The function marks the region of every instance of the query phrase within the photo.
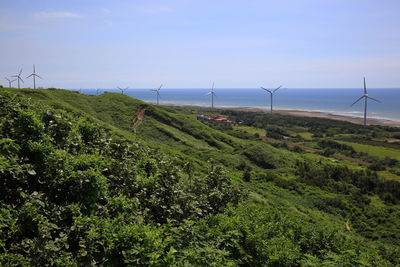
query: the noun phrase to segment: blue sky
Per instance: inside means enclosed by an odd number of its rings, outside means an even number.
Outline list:
[[[112,88],[119,86],[134,88],[154,88],[161,83],[170,88],[207,88],[215,80],[216,87],[225,88],[274,87],[281,84],[290,88],[356,88],[362,86],[362,77],[366,76],[369,87],[400,87],[400,0],[297,0],[255,1],[216,0],[212,1],[170,0],[115,1],[92,0],[0,0],[0,75],[7,76],[16,74],[22,66],[25,78],[31,71],[34,62],[38,73],[45,78],[37,83],[45,87],[70,88]],[[31,81],[27,80],[25,86],[33,86]],[[3,77],[0,84],[7,85]]]

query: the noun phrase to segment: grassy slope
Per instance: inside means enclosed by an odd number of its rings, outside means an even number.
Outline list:
[[[152,105],[148,105],[142,101],[123,95],[116,93],[105,93],[98,96],[86,95],[64,90],[32,90],[26,89],[18,91],[18,93],[27,95],[52,106],[69,110],[76,112],[82,112],[102,122],[106,125],[111,125],[120,131],[123,135],[129,139],[138,139],[150,146],[164,151],[170,153],[171,151],[181,158],[189,158],[199,163],[202,161],[212,160],[223,164],[226,166],[235,166],[239,164],[242,158],[241,151],[255,143],[231,136],[211,128],[196,120],[191,116],[181,114],[169,108],[160,107]],[[130,126],[136,112],[141,105],[147,105],[147,109],[145,113],[145,118],[136,135],[131,132]],[[266,144],[263,145],[274,154],[282,154],[282,158],[292,158],[287,152],[282,152]]]
[[[257,142],[248,140],[239,139],[209,127],[187,115],[178,113],[176,109],[167,108],[148,105],[144,121],[136,135],[130,131],[130,125],[136,111],[144,102],[120,94],[106,93],[99,96],[91,96],[63,90],[21,90],[17,93],[28,95],[34,99],[49,105],[78,113],[82,113],[93,118],[127,138],[145,143],[151,147],[159,149],[165,153],[172,154],[183,160],[189,160],[195,163],[201,168],[207,168],[210,161],[222,164],[229,170],[230,177],[241,183],[242,172],[235,167],[244,161],[256,171],[262,171],[273,177],[279,177],[284,180],[290,180],[295,178],[287,173],[284,167],[266,171],[249,157],[244,157],[243,153],[252,150]],[[330,214],[315,208],[311,201],[318,196],[331,198],[340,197],[340,195],[328,193],[315,187],[305,187],[303,195],[296,194],[292,189],[280,187],[271,179],[257,179],[252,183],[243,183],[250,191],[250,200],[263,206],[274,206],[286,212],[297,214],[301,217],[331,225],[338,229],[343,229],[344,218]],[[267,161],[270,157],[286,165],[300,158],[311,158],[315,160],[330,161],[326,158],[309,153],[302,155],[273,147],[264,142],[263,149],[266,153]],[[254,153],[261,153],[256,149]],[[375,199],[374,203],[379,203]]]

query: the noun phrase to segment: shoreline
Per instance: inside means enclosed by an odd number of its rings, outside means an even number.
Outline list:
[[[311,117],[329,119],[335,120],[346,121],[351,123],[363,125],[363,118],[350,116],[333,114],[328,112],[318,111],[308,111],[291,109],[285,110],[278,109],[273,111],[273,113],[278,113],[278,114],[295,116],[302,117]],[[400,127],[400,121],[388,119],[367,118],[367,125],[374,125],[396,127]],[[253,112],[258,112],[269,113],[269,111],[264,109],[257,108],[251,107],[218,107],[215,109],[233,110]],[[164,106],[192,107],[197,108],[209,108],[211,107],[192,105],[178,105],[168,104]]]
[[[349,116],[333,114],[326,112],[313,111],[293,110],[275,110],[272,112],[284,115],[289,115],[303,117],[311,117],[329,119],[344,121],[351,122],[351,123],[363,125],[364,118]],[[393,120],[387,119],[367,118],[367,125],[377,125],[381,126],[400,127],[400,121]],[[244,107],[242,108],[238,108],[238,110],[258,112],[267,112],[266,110],[256,109]]]

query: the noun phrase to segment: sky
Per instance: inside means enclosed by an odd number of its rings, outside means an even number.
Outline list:
[[[400,88],[400,0],[225,0],[74,0],[0,0],[0,76],[0,84],[9,85],[4,78],[18,73],[23,67],[23,79],[32,72],[32,64],[36,64],[36,72],[44,78],[36,82],[38,86],[62,88],[114,88],[118,86],[133,88],[156,88],[162,83],[167,88],[209,88],[214,81],[216,88],[254,88],[262,86],[274,88],[281,84],[289,88],[361,88],[364,75],[370,88]],[[25,79],[24,87],[33,87],[32,79]]]

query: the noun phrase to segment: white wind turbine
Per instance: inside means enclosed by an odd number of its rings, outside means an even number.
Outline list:
[[[41,79],[43,78],[41,77],[40,76],[36,74],[35,70],[35,66],[33,63],[33,73],[26,77],[27,78],[31,77],[31,76],[33,77],[34,85],[34,89],[36,89],[36,83],[35,78],[37,77]]]
[[[282,85],[273,90],[271,89],[267,89],[263,87],[260,88],[270,93],[270,111],[272,114],[273,108],[273,95],[276,91],[282,87]]]
[[[364,125],[366,125],[367,119],[367,100],[370,99],[377,102],[381,103],[380,101],[376,99],[369,96],[366,88],[366,84],[365,77],[364,78],[364,95],[362,96],[354,102],[351,106],[352,106],[364,98]]]
[[[121,92],[123,95],[124,93],[128,88],[129,87],[123,88],[117,87]]]
[[[9,83],[9,88],[11,88],[12,82],[16,81],[16,79],[12,80],[8,79],[10,78],[5,77],[5,78]]]
[[[11,76],[12,77],[16,77],[18,82],[18,89],[20,89],[20,81],[24,82],[22,78],[21,79],[22,67],[19,73],[19,74]]]
[[[214,96],[216,96],[214,89],[214,81],[212,85],[211,91],[210,91],[205,95],[211,95],[212,104],[211,107],[214,108]]]
[[[160,90],[163,85],[162,83],[158,89],[154,89],[150,90],[156,92],[157,96],[157,105],[159,105],[160,91]]]

